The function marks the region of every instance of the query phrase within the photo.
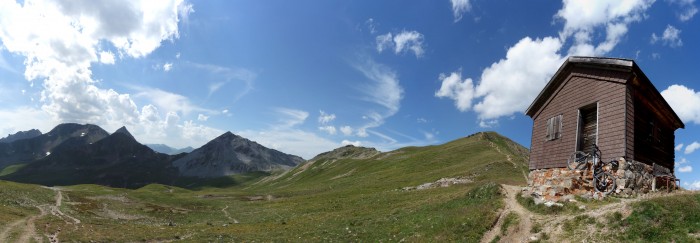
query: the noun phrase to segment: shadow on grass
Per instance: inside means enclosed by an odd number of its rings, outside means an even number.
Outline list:
[[[174,181],[171,185],[192,190],[201,190],[209,188],[226,188],[235,186],[239,186],[248,184],[261,178],[271,174],[267,172],[251,172],[249,173],[232,175],[228,176],[213,178],[184,177],[181,177]]]

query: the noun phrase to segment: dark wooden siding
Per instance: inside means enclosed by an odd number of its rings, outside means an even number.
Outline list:
[[[626,150],[627,150],[625,154],[626,158],[630,160],[634,160],[635,147],[634,146],[634,137],[635,139],[634,128],[635,124],[634,113],[635,108],[633,99],[633,95],[634,89],[629,85],[627,86],[626,105]]]
[[[674,131],[669,123],[659,114],[654,112],[648,99],[642,92],[637,92],[638,94],[634,96],[635,110],[634,128],[635,138],[634,142],[635,152],[634,159],[650,165],[654,163],[662,165],[672,170],[674,166]]]
[[[620,72],[600,69],[584,68],[577,67],[573,70],[540,110],[533,116],[533,129],[530,160],[530,169],[565,167],[567,159],[576,149],[577,137],[578,109],[587,105],[598,103],[598,145],[602,151],[603,159],[607,160],[614,157],[625,156],[625,110],[627,98],[626,82],[631,75],[626,72]],[[558,114],[563,114],[563,124],[561,138],[546,142],[546,120]]]

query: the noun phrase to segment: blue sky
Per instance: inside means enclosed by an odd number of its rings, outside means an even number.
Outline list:
[[[0,4],[0,115],[0,135],[37,127],[45,132],[61,122],[96,123],[111,132],[124,124],[142,143],[163,143],[174,147],[199,146],[228,130],[278,150],[308,158],[345,144],[369,146],[384,150],[444,143],[479,131],[494,130],[529,148],[532,122],[523,112],[567,56],[578,55],[633,58],[685,122],[687,128],[676,131],[677,174],[689,188],[700,188],[700,98],[700,72],[696,58],[700,41],[697,4],[694,0],[554,1],[475,1],[471,0],[417,1],[132,1],[25,1],[21,3],[3,0]]]

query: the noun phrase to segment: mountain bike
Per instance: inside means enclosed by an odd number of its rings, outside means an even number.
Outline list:
[[[590,154],[582,151],[577,151],[573,153],[567,162],[567,167],[571,170],[579,170],[585,168],[589,160],[592,161],[593,177],[593,181],[594,187],[597,192],[601,192],[607,195],[614,191],[616,187],[616,177],[604,168],[609,165],[612,169],[618,167],[618,163],[615,159],[608,162],[601,161],[602,153],[596,144],[592,144],[593,150]]]
[[[593,161],[593,164],[596,164],[601,157],[601,152],[596,144],[592,144],[593,149],[592,153],[589,153],[581,151],[575,151],[571,156],[567,162],[567,166],[570,170],[574,170],[578,169],[579,170],[585,168],[586,164],[588,163],[589,159]]]
[[[594,164],[593,168],[593,172],[594,186],[596,191],[601,192],[607,195],[615,191],[616,185],[616,177],[609,171],[604,168],[610,164],[611,169],[619,166],[618,161],[616,160],[612,160],[609,162],[600,161],[599,163]]]

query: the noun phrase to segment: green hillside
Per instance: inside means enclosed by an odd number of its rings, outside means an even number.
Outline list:
[[[495,133],[479,133],[438,146],[410,147],[384,153],[365,148],[345,147],[320,156],[285,173],[270,175],[262,173],[239,175],[230,179],[239,182],[232,186],[221,187],[215,183],[209,186],[199,183],[194,190],[154,184],[135,190],[89,185],[69,186],[51,190],[32,185],[4,182],[0,188],[0,199],[4,202],[18,201],[23,203],[2,203],[0,209],[0,233],[0,241],[15,241],[21,238],[43,238],[47,235],[63,240],[78,241],[158,241],[173,240],[196,241],[394,241],[478,241],[496,220],[498,210],[503,204],[498,184],[524,185],[527,168],[527,149]],[[37,227],[34,235],[29,233],[20,226],[30,222]]]

